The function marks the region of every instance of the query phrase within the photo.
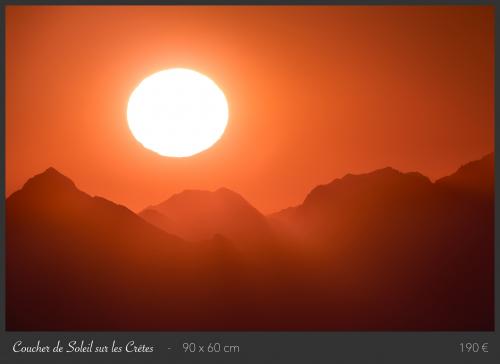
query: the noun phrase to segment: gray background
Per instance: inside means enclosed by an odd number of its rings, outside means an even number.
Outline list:
[[[5,332],[5,228],[5,177],[5,160],[4,154],[0,160],[0,259],[1,264],[0,279],[0,363],[156,363],[500,363],[499,351],[500,341],[497,332],[227,332],[223,333],[213,332],[116,332],[85,333],[69,332]],[[55,346],[60,339],[63,345],[72,340],[94,340],[94,345],[110,345],[115,339],[121,346],[132,340],[139,344],[154,346],[154,353],[13,353],[12,346],[18,339],[31,346],[40,340],[42,345]],[[5,6],[19,4],[76,4],[107,4],[126,5],[165,4],[167,1],[36,1],[2,1],[0,11],[0,46],[2,66],[0,76],[0,140],[2,144],[1,153],[5,154],[5,37]],[[263,1],[174,1],[168,4],[254,4],[353,5],[459,5],[495,5],[494,1],[378,1]],[[239,345],[240,353],[184,353],[181,344],[185,342],[193,342],[203,345],[216,342],[226,345]],[[488,353],[460,353],[460,342],[488,343]],[[495,312],[499,312],[499,280],[495,278]],[[499,262],[498,235],[495,239],[495,262]],[[500,39],[498,27],[495,27],[495,47]],[[497,230],[499,224],[499,217],[496,213],[495,224]],[[497,193],[494,207],[498,208],[499,198]],[[496,264],[494,277],[498,277],[499,268]],[[495,315],[495,327],[498,327],[498,315]],[[495,74],[495,85],[498,85],[498,73]],[[494,171],[499,171],[497,159]],[[496,93],[495,100],[498,106],[499,97]],[[500,181],[496,178],[496,190]],[[495,136],[497,141],[498,129]]]

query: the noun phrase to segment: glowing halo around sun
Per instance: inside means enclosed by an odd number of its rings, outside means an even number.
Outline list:
[[[212,146],[220,139],[224,132],[228,121],[228,105],[225,95],[215,82],[203,74],[189,69],[179,68],[171,68],[153,74],[143,80],[132,93],[128,101],[127,114],[128,125],[134,137],[146,148],[166,157],[188,157],[204,151]]]

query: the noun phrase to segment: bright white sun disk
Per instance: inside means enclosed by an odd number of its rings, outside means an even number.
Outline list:
[[[209,148],[217,142],[223,134],[228,121],[228,105],[224,93],[211,79],[202,74],[192,70],[180,68],[174,68],[158,72],[144,79],[133,92],[129,99],[127,111],[128,125],[135,138],[145,147],[163,156],[174,157],[187,157],[201,152]]]

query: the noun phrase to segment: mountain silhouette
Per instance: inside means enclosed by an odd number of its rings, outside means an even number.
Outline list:
[[[270,231],[266,218],[240,195],[226,188],[221,188],[215,191],[186,190],[171,197],[158,205],[151,206],[142,211],[139,215],[152,224],[166,231],[179,236],[187,240],[197,241],[212,238],[217,233],[235,241],[257,241],[268,238]]]
[[[367,223],[373,220],[381,210],[386,210],[392,206],[398,208],[402,205],[411,204],[415,201],[421,200],[422,195],[428,194],[432,188],[432,184],[429,179],[418,173],[402,173],[392,168],[389,167],[364,174],[356,175],[349,174],[340,179],[336,179],[326,185],[317,186],[307,196],[301,205],[289,208],[269,216],[270,220],[277,224],[284,224],[298,235],[309,238],[313,235],[319,235],[321,239],[325,234],[348,228],[348,225],[354,224],[358,227],[358,222],[366,217]]]
[[[220,235],[197,246],[165,232],[148,223],[127,208],[100,197],[93,197],[77,189],[72,181],[51,167],[33,178],[6,200],[6,243],[7,330],[120,330],[197,329],[199,324],[226,330],[225,318],[216,314],[222,305],[231,315],[231,307],[239,307],[235,299],[241,276],[234,268],[242,265],[231,244]],[[223,299],[220,304],[213,302],[211,306],[215,315],[207,318],[199,308],[203,302],[212,301],[213,292],[217,292]],[[221,278],[230,274],[227,267],[231,268],[234,287],[221,286]]]
[[[433,182],[419,173],[402,173],[390,167],[359,175],[349,175],[313,189],[299,205],[265,217],[235,192],[224,189],[213,191],[184,191],[138,214],[101,197],[93,197],[79,190],[71,180],[52,168],[30,179],[6,200],[6,322],[8,330],[73,330],[128,330],[220,330],[308,330],[421,330],[493,331],[494,157],[492,153],[478,161],[467,163],[451,175]]]
[[[481,159],[481,160],[468,163],[459,168],[454,174],[440,179],[436,181],[436,184],[441,185],[451,190],[467,190],[473,193],[482,193],[486,198],[490,198],[494,192],[494,154],[490,153]]]
[[[411,307],[419,306],[419,312],[413,311],[408,327],[425,329],[433,326],[438,320],[444,328],[459,330],[492,330],[493,318],[494,172],[493,153],[480,160],[469,163],[453,174],[434,182],[418,173],[401,173],[391,167],[360,175],[348,175],[312,190],[301,205],[274,214],[269,217],[275,229],[299,246],[303,247],[303,254],[324,268],[315,282],[319,285],[329,285],[322,277],[343,277],[335,283],[345,295],[343,299],[351,304],[344,307],[357,307],[362,302],[373,310],[378,307],[377,315],[389,327],[397,327],[410,318],[404,313]],[[346,319],[345,325],[361,327],[370,319],[366,311],[346,311],[342,317]],[[330,299],[332,306],[338,298],[333,295]]]

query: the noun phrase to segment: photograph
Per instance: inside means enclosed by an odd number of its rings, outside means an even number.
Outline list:
[[[486,5],[444,6],[173,5],[9,5],[5,7],[5,331],[12,332],[495,332],[494,244],[495,236],[495,139],[494,100],[495,7]]]

